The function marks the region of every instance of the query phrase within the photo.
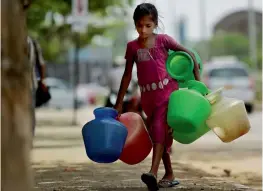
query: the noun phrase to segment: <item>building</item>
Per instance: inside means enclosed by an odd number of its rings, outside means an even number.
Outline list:
[[[216,23],[213,29],[213,32],[214,34],[221,31],[228,32],[237,32],[242,34],[246,36],[248,35],[248,10],[242,10],[230,14],[221,19],[220,21]],[[255,14],[255,20],[256,24],[257,34],[261,35],[262,33],[262,12],[256,11]]]

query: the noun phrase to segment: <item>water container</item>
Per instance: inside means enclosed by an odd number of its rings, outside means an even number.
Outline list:
[[[184,89],[178,90],[173,92],[170,97],[168,106],[167,121],[168,125],[173,129],[173,138],[177,141],[183,144],[189,144],[193,142],[206,133],[211,129],[207,128],[206,122],[211,112],[211,106],[208,100],[204,97],[208,92],[208,88],[201,82],[192,80],[187,83],[188,89]]]
[[[141,162],[148,156],[151,151],[152,147],[152,143],[145,125],[142,118],[139,114],[132,112],[129,112],[122,114],[119,119],[121,123],[122,123],[126,126],[128,130],[128,134],[124,148],[120,157],[120,160],[127,164],[132,165],[133,165],[137,164]]]
[[[111,163],[119,159],[125,143],[128,133],[127,128],[123,124],[116,120],[117,115],[118,115],[117,111],[111,108],[105,108],[99,108],[94,110],[95,119],[91,121],[84,125],[82,132],[84,143],[87,155],[92,161],[100,163]]]
[[[246,110],[244,102],[240,100],[232,98],[223,97],[222,94],[223,88],[221,88],[207,95],[206,97],[212,105],[212,111],[210,116],[207,120],[206,123],[221,140],[223,142],[230,142],[238,138],[247,133],[250,129],[250,124]]]
[[[191,80],[195,80],[194,73],[193,74],[194,66],[194,62],[192,58],[188,53],[181,51],[169,51],[169,55],[166,62],[166,68],[168,73],[172,78],[177,80],[180,88],[186,88],[187,86],[187,82]],[[201,76],[203,68],[202,60],[197,52],[193,50],[190,51],[194,54],[194,55],[199,65],[199,72],[200,76]]]

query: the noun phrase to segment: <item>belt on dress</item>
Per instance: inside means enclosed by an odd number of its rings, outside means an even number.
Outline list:
[[[168,78],[164,78],[164,79],[157,82],[149,83],[150,84],[141,85],[139,86],[141,91],[141,92],[154,91],[158,89],[164,89],[164,85],[165,87],[169,82],[170,80]]]

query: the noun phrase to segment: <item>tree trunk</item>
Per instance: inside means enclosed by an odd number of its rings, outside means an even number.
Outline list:
[[[30,161],[30,151],[32,147],[32,122],[31,109],[32,103],[30,86],[31,84],[31,68],[28,61],[27,55],[26,32],[26,22],[25,13],[23,9],[24,4],[29,1],[17,0],[1,0],[1,7],[1,72],[1,89],[2,97],[1,108],[2,106],[1,116],[1,190],[6,191],[30,191],[32,186],[31,168]]]

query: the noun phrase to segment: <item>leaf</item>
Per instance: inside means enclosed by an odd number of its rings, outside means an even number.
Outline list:
[[[68,48],[74,44],[74,35],[71,30],[71,26],[69,24],[65,24],[62,26],[55,26],[55,20],[51,19],[49,23],[45,22],[49,19],[52,18],[52,14],[57,13],[61,14],[64,18],[71,13],[71,0],[35,0],[31,5],[28,11],[27,16],[27,22],[29,34],[38,40],[39,40],[41,47],[46,60],[54,61],[58,58],[61,53],[65,52]],[[108,18],[107,11],[107,7],[114,6],[123,8],[125,1],[121,0],[89,0],[88,8],[89,12],[102,18]],[[81,35],[81,46],[84,46],[90,43],[94,35],[102,35],[112,28],[118,27],[122,27],[125,23],[122,21],[123,17],[116,18],[116,23],[111,24],[100,27],[96,27],[89,24],[87,33]],[[132,0],[127,0],[128,4],[132,4]]]

